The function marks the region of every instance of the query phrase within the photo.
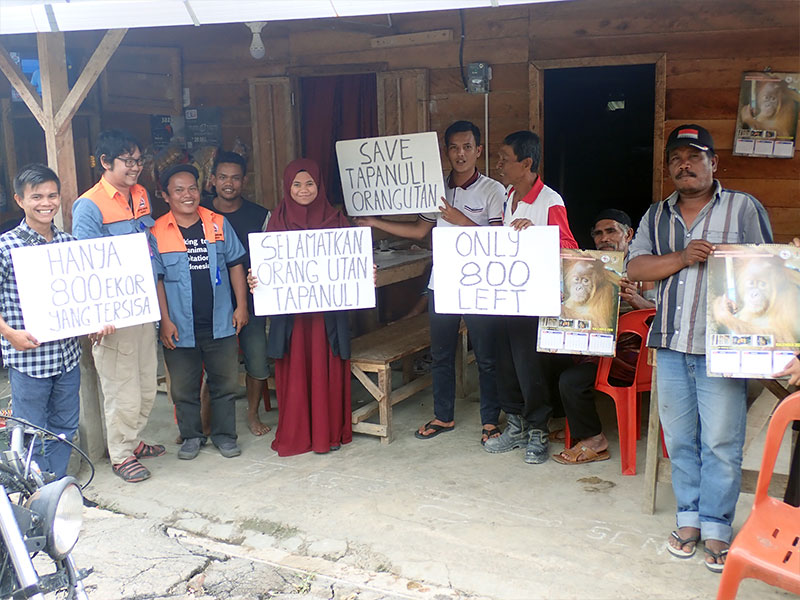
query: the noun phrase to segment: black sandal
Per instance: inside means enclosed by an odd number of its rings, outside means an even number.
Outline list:
[[[502,433],[498,426],[496,426],[492,429],[488,429],[483,427],[481,431],[481,444],[485,445],[486,441],[500,436]],[[482,438],[486,435],[486,439]]]
[[[435,437],[441,433],[454,430],[454,425],[446,426],[435,424],[434,425],[432,421],[425,424],[422,431],[433,430],[433,433],[426,435],[422,433],[418,430],[415,431],[415,437],[419,439],[423,439],[427,440]]]

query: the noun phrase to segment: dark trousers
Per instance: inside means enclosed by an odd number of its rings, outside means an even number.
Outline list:
[[[497,318],[496,348],[497,382],[501,408],[508,414],[520,415],[535,429],[547,431],[549,419],[558,396],[558,371],[556,365],[558,355],[536,352],[538,317],[511,317],[505,316]]]
[[[434,416],[442,422],[454,421],[455,389],[455,364],[461,315],[435,313],[435,295],[431,293],[429,308],[434,406]],[[495,329],[495,317],[488,315],[463,315],[469,333],[479,372],[480,406],[481,421],[483,425],[490,424],[497,425],[500,411],[497,393],[494,333]]]
[[[204,438],[200,412],[200,391],[202,374],[205,367],[211,405],[211,439],[216,445],[236,440],[235,401],[239,395],[238,372],[238,344],[236,335],[215,339],[210,331],[195,331],[196,346],[191,348],[164,349],[164,355],[170,378],[170,391],[175,406],[180,434],[183,439]]]
[[[594,387],[598,365],[594,362],[586,362],[578,364],[573,364],[564,370],[559,377],[559,390],[572,437],[580,440],[594,436],[602,433],[602,426],[596,409]]]

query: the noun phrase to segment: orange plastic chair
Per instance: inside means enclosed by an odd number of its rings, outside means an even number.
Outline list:
[[[650,327],[647,321],[655,315],[655,309],[643,309],[629,312],[620,316],[617,331],[617,337],[624,333],[633,333],[639,335],[641,340],[633,384],[625,387],[611,385],[608,380],[613,357],[600,357],[594,388],[610,396],[615,402],[618,424],[622,475],[636,475],[636,443],[640,436],[640,416],[638,394],[651,390],[652,366],[648,364],[647,337]],[[571,448],[572,442],[568,425],[565,429],[565,448]]]
[[[765,448],[757,484],[753,508],[747,520],[729,549],[718,590],[717,600],[734,600],[741,580],[748,577],[758,579],[772,585],[800,595],[800,507],[794,507],[768,495],[768,490],[780,445],[787,427],[794,420],[800,420],[800,392],[795,392],[786,398],[778,407],[771,419],[766,436]]]

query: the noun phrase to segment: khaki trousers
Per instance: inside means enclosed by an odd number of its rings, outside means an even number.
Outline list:
[[[153,406],[157,389],[157,372],[155,326],[152,322],[119,329],[113,334],[104,337],[100,343],[93,347],[93,355],[103,394],[108,450],[112,464],[119,464],[132,455],[140,440],[141,433],[145,426]]]

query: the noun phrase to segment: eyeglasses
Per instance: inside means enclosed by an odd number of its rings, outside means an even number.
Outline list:
[[[144,160],[141,156],[139,159],[129,158],[117,157],[114,159],[122,161],[127,168],[131,168],[135,166],[139,166],[139,167],[143,166]]]

